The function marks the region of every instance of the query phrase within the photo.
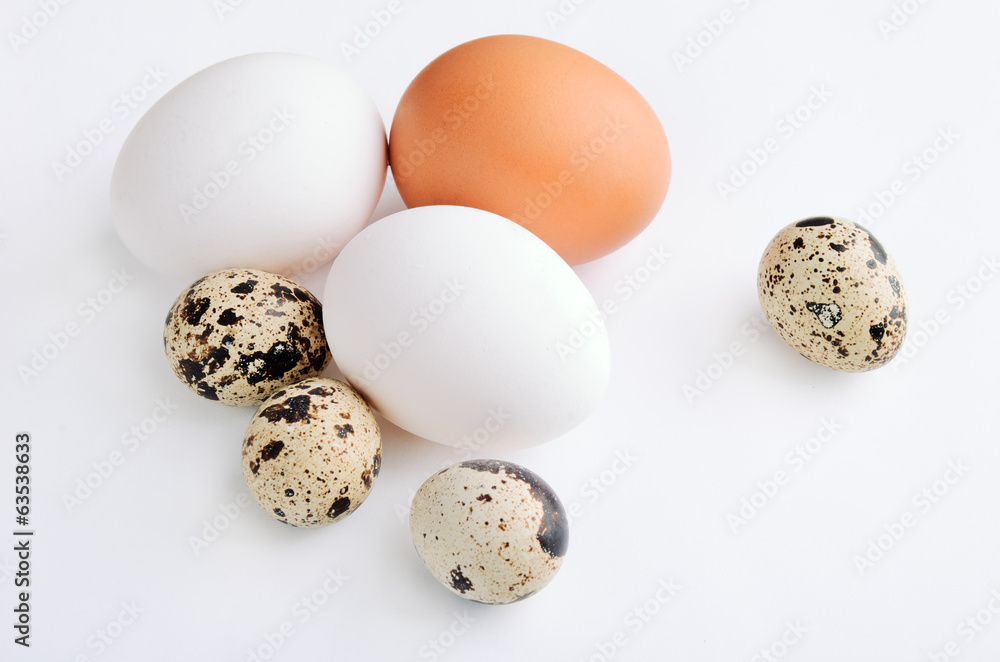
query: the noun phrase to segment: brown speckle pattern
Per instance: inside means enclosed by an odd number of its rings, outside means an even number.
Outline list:
[[[879,241],[864,228],[846,219],[830,217],[815,217],[789,225],[774,237],[764,252],[758,272],[758,293],[765,316],[781,337],[804,356],[819,364],[843,371],[867,371],[886,364],[901,348],[907,329],[907,309],[905,292],[896,265]]]
[[[206,398],[231,405],[256,405],[282,386],[319,374],[330,361],[320,303],[291,280],[278,275],[251,269],[231,269],[217,272],[196,281],[178,297],[167,316],[164,333],[164,344],[167,357],[173,370],[192,390]]]
[[[381,463],[381,439],[378,425],[370,408],[349,385],[331,379],[311,378],[287,387],[264,402],[256,412],[248,428],[242,448],[243,475],[251,493],[263,509],[282,521],[300,527],[318,527],[337,521],[355,510],[368,497]],[[337,431],[342,413],[348,413],[354,422],[351,433],[342,438]]]
[[[568,546],[568,526],[562,504],[550,486],[534,473],[516,464],[497,460],[472,460],[453,465],[429,477],[415,495],[410,511],[411,535],[419,556],[435,578],[453,592],[469,600],[492,604],[509,603],[532,595],[550,582],[560,568]]]

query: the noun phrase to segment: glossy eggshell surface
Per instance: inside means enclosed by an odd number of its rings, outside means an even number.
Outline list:
[[[606,255],[631,240],[649,224],[663,204],[670,178],[670,156],[666,136],[656,113],[636,89],[614,71],[584,53],[550,40],[520,35],[496,35],[464,43],[438,57],[416,76],[400,99],[390,131],[390,165],[398,190],[407,206],[458,205],[484,209],[518,222],[549,244],[572,266]]]
[[[548,584],[561,567],[568,545],[568,526],[561,502],[550,486],[533,472],[513,463],[496,460],[472,460],[453,465],[430,477],[417,491],[410,508],[410,530],[416,550],[431,574],[448,589],[466,599],[491,604],[509,603],[530,596]]]
[[[333,358],[346,378],[378,412],[409,432],[442,444],[479,448],[508,449],[544,443],[576,427],[599,405],[610,380],[610,347],[602,316],[591,294],[570,267],[548,246],[519,225],[489,212],[462,207],[440,206],[406,210],[372,223],[345,247],[331,268],[324,292],[325,326]]]
[[[907,330],[907,303],[903,282],[895,263],[880,242],[866,229],[846,219],[829,217],[815,217],[792,224],[780,231],[767,246],[759,265],[758,293],[765,316],[781,337],[802,355],[819,364],[839,370],[856,372],[875,369],[889,362],[901,347]]]
[[[315,269],[316,263],[331,260],[342,246],[367,223],[383,189],[387,166],[386,132],[380,114],[362,86],[338,68],[317,58],[285,53],[254,53],[225,60],[196,73],[170,90],[144,114],[124,142],[114,167],[110,189],[111,217],[122,241],[141,262],[161,273],[189,280],[219,269],[236,265],[289,274]]]
[[[319,301],[300,285],[282,276],[254,269],[227,269],[203,277],[185,289],[172,306],[167,316],[164,332],[164,345],[167,358],[175,374],[200,396],[230,405],[257,405],[282,386],[319,374],[330,361]]]
[[[260,506],[278,520],[299,527],[320,527],[342,519],[358,508],[370,492],[381,467],[381,440],[379,428],[370,408],[350,386],[332,379],[314,378],[296,383],[274,394],[259,407],[247,429],[242,452],[243,475],[251,493]]]

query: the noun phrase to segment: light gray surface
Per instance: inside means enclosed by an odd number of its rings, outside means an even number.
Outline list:
[[[401,1],[387,26],[348,62],[340,46],[390,3],[244,2],[220,15],[217,1],[47,3],[6,2],[0,22],[6,38],[0,57],[3,212],[0,222],[3,315],[0,539],[14,529],[14,433],[32,433],[32,648],[13,645],[14,542],[0,550],[3,660],[242,660],[280,640],[274,660],[438,659],[673,660],[755,660],[763,648],[787,660],[997,660],[1000,646],[1000,452],[996,443],[998,250],[995,200],[1000,54],[994,38],[1000,9],[994,2],[723,0],[714,3]],[[107,190],[113,161],[127,132],[158,95],[209,64],[245,52],[281,50],[311,54],[342,66],[366,86],[388,123],[407,82],[438,53],[471,38],[506,31],[558,39],[605,62],[635,85],[658,111],[671,143],[675,172],[664,208],[644,234],[611,256],[576,269],[600,303],[614,303],[608,323],[614,361],[611,391],[592,419],[560,440],[503,457],[534,469],[558,491],[573,517],[569,556],[554,582],[530,600],[500,608],[465,603],[435,584],[413,551],[403,513],[424,476],[462,456],[385,425],[384,470],[366,504],[345,521],[321,530],[289,530],[251,503],[240,474],[239,443],[251,412],[200,400],[171,375],[161,349],[164,312],[183,286],[144,269],[120,244],[108,220]],[[840,374],[807,363],[761,325],[754,280],[758,258],[772,235],[789,221],[831,213],[869,224],[896,260],[909,290],[911,331],[904,358],[872,374]],[[111,131],[73,171],[58,177],[52,166],[105,120]],[[723,196],[718,183],[767,144],[773,153],[736,192]],[[775,492],[736,532],[730,519],[759,488]],[[32,37],[14,45],[8,34],[20,32],[44,4],[59,9]],[[894,199],[877,219],[859,214],[895,187]],[[375,217],[402,208],[390,182]],[[36,350],[51,355],[37,375],[21,376]],[[870,568],[857,567],[870,545],[888,548]],[[674,59],[698,39],[707,44],[690,64]],[[99,485],[76,506],[68,501],[87,480]],[[59,348],[44,347],[72,324],[79,330]],[[303,278],[318,296],[326,267]],[[923,170],[913,159],[937,159]]]

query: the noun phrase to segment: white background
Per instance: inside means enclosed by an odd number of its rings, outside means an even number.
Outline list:
[[[718,0],[702,3],[588,0],[557,22],[558,2],[408,1],[363,51],[348,61],[340,48],[387,2],[248,1],[221,15],[210,0],[146,3],[111,0],[68,3],[24,44],[9,40],[40,7],[34,0],[4,2],[0,62],[2,333],[0,467],[0,540],[14,529],[14,433],[32,433],[32,648],[13,645],[15,558],[10,540],[0,550],[0,656],[5,660],[242,660],[280,640],[274,660],[647,660],[754,660],[763,648],[787,660],[998,660],[1000,642],[1000,599],[1000,458],[996,422],[999,282],[989,264],[1000,251],[995,200],[1000,101],[999,4],[987,0],[904,3],[912,14],[890,33],[891,0]],[[665,206],[644,233],[617,253],[576,269],[598,301],[619,305],[608,321],[614,363],[611,390],[594,416],[562,439],[505,456],[542,474],[575,513],[567,562],[549,587],[527,601],[500,608],[467,603],[438,586],[419,563],[403,518],[412,491],[434,470],[459,459],[455,452],[384,425],[384,466],[370,499],[346,521],[320,530],[292,530],[246,501],[238,448],[251,411],[200,400],[171,374],[162,352],[161,328],[166,310],[186,283],[170,281],[142,267],[122,246],[108,220],[107,186],[118,148],[139,117],[166,90],[213,62],[248,52],[275,50],[310,54],[345,68],[369,90],[388,125],[407,82],[436,55],[468,39],[507,31],[548,37],[587,52],[626,77],[657,109],[671,144],[674,172]],[[762,248],[779,228],[806,216],[832,214],[855,219],[898,179],[898,195],[869,224],[896,260],[908,287],[911,327],[903,358],[871,374],[840,374],[805,361],[760,323],[754,276]],[[115,128],[72,172],[58,178],[52,166],[107,116]],[[770,138],[779,147],[735,193],[724,196],[717,186]],[[142,82],[146,67],[161,68],[166,78],[123,119],[111,105]],[[20,370],[71,322],[81,329],[36,375]],[[118,271],[134,278],[96,315],[82,312]],[[825,423],[837,431],[802,465],[788,457]],[[403,208],[390,181],[374,218]],[[780,470],[787,479],[766,502],[756,492]],[[713,39],[704,24],[725,10],[732,21]],[[763,505],[733,531],[744,498]],[[655,273],[642,270],[656,249],[671,255]],[[687,64],[674,59],[699,38],[706,46]],[[347,580],[332,596],[321,587],[337,571]],[[303,280],[320,296],[326,266]],[[158,401],[176,409],[151,431]],[[912,519],[897,541],[886,534],[908,513]],[[98,470],[115,451],[121,462],[104,478]],[[797,109],[804,120],[791,132],[783,118]],[[145,423],[148,435],[138,444],[129,429]],[[212,544],[194,552],[191,538],[208,535]],[[968,467],[950,484],[949,464]],[[120,620],[123,602],[142,612]],[[910,160],[928,150],[926,171]],[[311,613],[303,600],[324,602]]]

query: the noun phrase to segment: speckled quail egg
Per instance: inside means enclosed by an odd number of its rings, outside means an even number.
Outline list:
[[[331,358],[324,331],[321,305],[315,297],[299,285],[285,277],[254,269],[228,269],[213,273],[193,283],[176,300],[166,318],[164,344],[167,357],[176,375],[200,396],[230,405],[257,405],[281,387],[321,373]]]
[[[261,507],[278,520],[300,527],[320,527],[342,519],[359,507],[370,492],[381,467],[381,435],[372,411],[365,401],[346,383],[326,378],[310,378],[287,387],[273,394],[259,407],[247,429],[242,451],[243,475],[251,493]]]
[[[440,471],[426,480],[416,493],[410,509],[410,528],[415,547],[424,564],[435,578],[454,593],[469,600],[492,604],[509,603],[530,596],[548,584],[561,567],[568,543],[568,525],[561,502],[551,487],[536,474],[516,464],[497,460],[472,460],[458,463]]]
[[[799,221],[784,228],[773,238],[763,254],[758,270],[758,294],[766,318],[782,338],[802,355],[817,363],[837,370],[858,372],[875,369],[889,362],[902,346],[907,326],[906,296],[901,277],[894,262],[882,245],[868,230],[844,218],[816,217]]]

